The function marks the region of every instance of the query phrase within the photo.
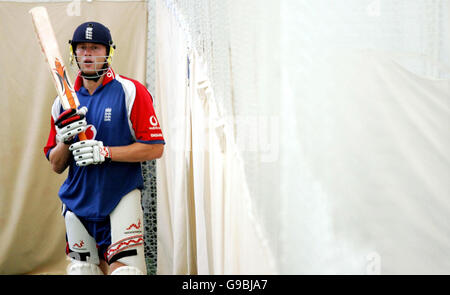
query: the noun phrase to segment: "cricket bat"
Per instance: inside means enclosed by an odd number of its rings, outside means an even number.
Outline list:
[[[77,95],[73,88],[65,68],[64,62],[61,56],[59,48],[47,11],[46,7],[34,7],[28,12],[31,14],[34,28],[36,34],[42,51],[51,71],[51,75],[61,103],[64,110],[71,109],[77,109],[80,104]],[[83,132],[78,135],[80,140],[86,140],[86,134]]]

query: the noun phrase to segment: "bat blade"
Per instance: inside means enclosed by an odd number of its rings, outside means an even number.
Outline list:
[[[40,6],[32,8],[29,12],[32,17],[33,26],[42,51],[50,69],[53,82],[64,110],[71,109],[76,109],[79,105],[79,100],[73,88],[68,75],[66,71],[64,63],[60,53],[59,47],[46,8]],[[85,140],[86,138],[84,132],[79,134],[79,140]]]
[[[28,12],[31,14],[34,28],[42,51],[50,68],[53,81],[62,105],[63,109],[76,108],[79,106],[79,101],[70,81],[67,74],[63,60],[61,56],[59,48],[47,11],[46,7],[34,7]]]

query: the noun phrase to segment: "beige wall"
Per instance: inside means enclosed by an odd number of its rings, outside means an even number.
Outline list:
[[[0,197],[0,274],[47,273],[64,273],[65,232],[63,219],[60,215],[61,203],[56,193],[67,174],[58,175],[51,170],[43,152],[49,131],[50,111],[56,92],[53,86],[48,69],[34,34],[30,16],[28,10],[41,4],[31,3],[10,3],[0,2]],[[147,13],[145,2],[102,2],[82,3],[79,16],[71,16],[67,14],[68,2],[58,3],[42,3],[47,7],[63,57],[68,65],[68,41],[77,25],[88,20],[101,22],[109,28],[117,46],[113,67],[117,73],[145,82]],[[75,76],[74,70],[69,70],[72,81]]]

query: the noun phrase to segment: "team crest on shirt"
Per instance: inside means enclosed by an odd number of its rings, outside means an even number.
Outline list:
[[[97,132],[97,131],[94,125],[87,125],[87,127],[85,131],[85,134],[88,140],[92,140],[95,139]]]
[[[104,117],[104,121],[111,121],[111,118],[112,108],[108,108],[110,107],[106,108],[105,107]]]

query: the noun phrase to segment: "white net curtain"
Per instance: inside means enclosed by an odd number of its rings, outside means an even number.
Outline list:
[[[202,273],[357,274],[450,273],[450,232],[449,219],[450,207],[449,102],[450,94],[449,1],[406,0],[334,1],[330,0],[312,1],[208,1],[156,0],[156,91],[161,103],[159,110],[168,140],[165,158],[158,163],[158,273]]]

